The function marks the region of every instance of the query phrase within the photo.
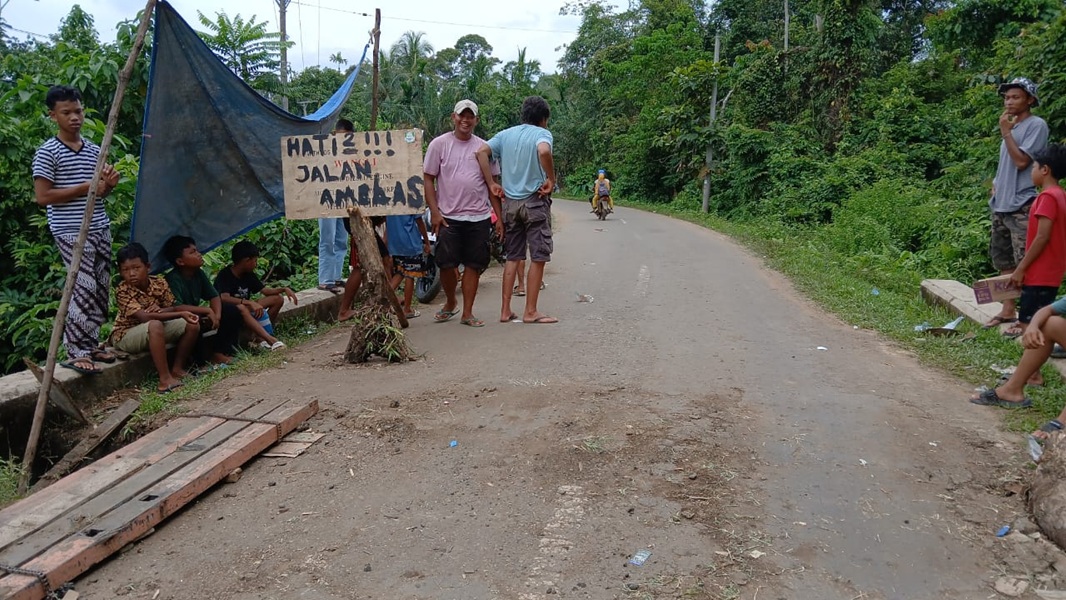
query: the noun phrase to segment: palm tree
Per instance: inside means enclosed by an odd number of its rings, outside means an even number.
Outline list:
[[[254,14],[247,22],[238,14],[231,20],[224,11],[216,12],[216,20],[211,20],[201,12],[197,11],[200,23],[209,30],[198,34],[224,64],[251,86],[264,91],[279,92],[281,85],[277,71],[280,66],[280,54],[282,46],[291,43],[282,41],[281,33],[267,31],[267,21],[257,22]]]

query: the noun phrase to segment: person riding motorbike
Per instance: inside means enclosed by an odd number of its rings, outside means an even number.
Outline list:
[[[605,170],[602,169],[598,171],[597,179],[593,182],[594,193],[592,201],[593,208],[591,212],[595,213],[599,206],[601,199],[605,199],[608,203],[608,211],[613,212],[614,205],[613,200],[610,194],[611,190],[611,184],[610,180],[606,178]]]

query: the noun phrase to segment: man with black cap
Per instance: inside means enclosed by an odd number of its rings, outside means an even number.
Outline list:
[[[1038,193],[1031,176],[1033,166],[1032,155],[1047,145],[1049,130],[1045,121],[1031,113],[1031,109],[1039,105],[1037,85],[1027,78],[1016,78],[999,86],[999,93],[1003,97],[1004,111],[998,120],[1002,138],[999,161],[994,181],[990,203],[992,218],[990,253],[993,266],[1003,274],[1013,273],[1025,254],[1029,210]],[[995,327],[1005,323],[1015,323],[1017,319],[1015,313],[1016,301],[1006,299],[999,314],[986,323],[985,327]]]

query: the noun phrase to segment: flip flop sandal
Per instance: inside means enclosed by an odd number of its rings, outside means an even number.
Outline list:
[[[513,289],[513,295],[517,297],[522,297],[526,296],[526,292],[524,291],[518,291],[518,289],[516,285]]]
[[[452,319],[456,315],[461,311],[457,308],[451,311],[446,311],[443,309],[438,310],[434,316],[434,322],[439,323],[447,322]]]
[[[421,315],[420,311],[416,310],[405,314],[405,318],[410,319],[416,318],[420,316]]]
[[[94,350],[89,354],[93,361],[111,364],[116,362],[117,356],[113,353],[101,347]]]
[[[101,374],[102,370],[96,367],[92,360],[85,358],[81,359],[73,359],[60,363],[60,366],[70,369],[82,374],[91,375]],[[85,367],[80,365],[87,362],[92,365],[92,368]]]
[[[1041,426],[1039,430],[1045,433],[1049,434],[1053,433],[1057,431],[1062,431],[1064,427],[1063,423],[1056,419],[1053,419]]]
[[[156,389],[157,393],[164,395],[168,394],[182,387],[185,385],[179,382],[171,385],[164,389]]]
[[[464,319],[460,321],[461,324],[476,328],[485,326],[485,322],[481,320],[474,317],[468,319]]]
[[[1027,408],[1032,406],[1032,400],[1027,397],[1019,402],[1013,402],[1001,399],[994,389],[989,389],[982,392],[978,395],[969,399],[971,403],[984,406],[995,406],[1003,408]]]
[[[506,319],[501,319],[500,322],[503,323],[507,323],[512,322],[516,320],[518,320],[518,315],[514,313],[511,313],[510,317]]]
[[[1003,324],[1009,324],[1017,322],[1017,318],[1009,317],[1003,317],[997,315],[991,319],[986,323],[983,326],[984,329],[989,329],[997,327]]]

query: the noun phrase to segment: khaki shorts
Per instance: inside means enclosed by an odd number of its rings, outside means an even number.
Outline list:
[[[534,194],[528,198],[517,200],[508,198],[504,200],[504,219],[505,229],[504,244],[507,261],[525,260],[528,246],[530,259],[535,262],[550,262],[553,246],[550,206],[552,201],[550,197]]]
[[[133,354],[147,352],[149,348],[149,323],[141,323],[126,332],[122,338],[114,343],[114,347],[122,351]],[[167,343],[175,343],[182,337],[186,328],[186,321],[182,317],[164,321],[164,338]]]

